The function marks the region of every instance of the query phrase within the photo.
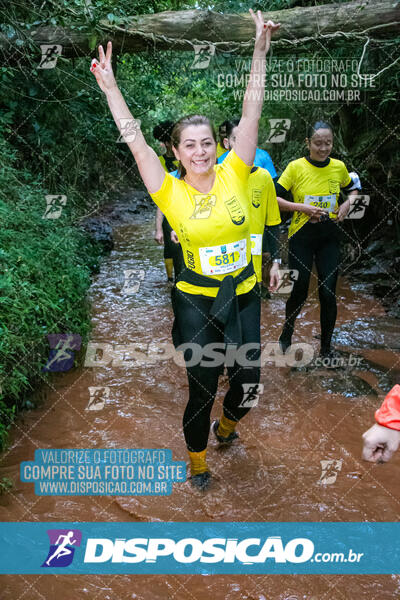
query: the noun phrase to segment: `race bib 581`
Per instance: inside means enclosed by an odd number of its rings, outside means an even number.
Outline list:
[[[202,271],[203,275],[219,275],[234,271],[247,265],[246,248],[246,239],[244,239],[239,241],[217,246],[199,248],[199,253]]]

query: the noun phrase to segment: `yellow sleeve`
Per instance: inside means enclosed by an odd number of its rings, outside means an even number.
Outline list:
[[[165,215],[171,203],[173,195],[173,191],[175,183],[180,183],[177,179],[168,173],[166,173],[161,187],[157,192],[150,194],[151,198]]]
[[[168,172],[168,170],[166,166],[165,159],[163,155],[158,156],[159,159],[161,164],[166,172]]]
[[[346,167],[344,163],[342,163],[343,169],[342,178],[340,183],[340,187],[346,187],[351,182],[351,178]]]
[[[245,164],[241,158],[237,155],[233,149],[228,153],[225,159],[219,166],[225,170],[229,170],[234,173],[242,180],[247,181],[252,167]]]
[[[226,152],[226,148],[222,147],[220,143],[218,141],[217,148],[217,158],[218,158],[223,154]]]
[[[281,217],[279,207],[277,200],[276,192],[274,183],[271,176],[269,176],[267,186],[266,185],[267,203],[266,216],[265,225],[270,226],[277,225],[281,223]]]
[[[281,175],[278,181],[278,183],[288,191],[292,188],[293,182],[293,164],[291,161],[287,166],[283,173]]]

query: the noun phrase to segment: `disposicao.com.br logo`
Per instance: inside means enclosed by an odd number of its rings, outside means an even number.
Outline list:
[[[176,540],[169,538],[119,538],[114,540],[106,538],[88,538],[84,558],[84,563],[105,563],[110,561],[114,563],[156,563],[159,559],[163,559],[168,557],[178,563],[233,563],[237,562],[248,565],[264,563],[270,559],[276,563],[291,563],[296,564],[314,561],[314,544],[309,538],[293,538],[284,545],[280,536],[270,536],[263,541],[261,538],[247,538],[242,540],[231,538],[210,538],[203,540],[191,537]],[[340,561],[339,553],[328,554],[321,559],[316,553],[317,562]],[[360,559],[360,555],[350,551],[352,555]],[[342,562],[348,561],[343,553]]]
[[[132,522],[96,521],[92,522],[0,522],[0,574],[49,574],[57,572],[67,574],[280,574],[394,574],[400,563],[400,522],[234,522]],[[31,552],[34,545],[38,552]]]
[[[90,537],[85,535],[86,541],[74,562],[74,571],[91,573],[132,572],[139,573],[153,571],[169,573],[188,572],[215,572],[215,568],[229,573],[232,568],[239,572],[268,572],[298,568],[302,565],[309,570],[322,569],[318,565],[322,563],[337,564],[336,570],[343,568],[345,563],[360,564],[363,553],[358,553],[341,545],[342,552],[317,552],[313,541],[308,537],[290,537],[275,535],[261,537],[243,536],[189,536],[162,537],[158,535],[150,537],[146,534],[142,537],[117,536],[109,537]],[[46,558],[41,567],[66,567],[73,562],[75,548],[81,545],[82,535],[81,530],[69,529],[56,529],[47,531],[50,541],[50,547]]]

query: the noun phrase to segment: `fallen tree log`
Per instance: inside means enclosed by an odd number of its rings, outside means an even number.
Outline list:
[[[217,51],[232,52],[250,52],[253,46],[254,26],[250,14],[224,14],[211,11],[191,10],[187,11],[169,11],[132,17],[118,24],[105,20],[100,21],[101,35],[83,29],[55,27],[49,26],[11,33],[0,32],[0,52],[4,63],[18,62],[28,50],[31,52],[41,44],[57,44],[62,46],[62,55],[66,57],[92,55],[96,45],[111,39],[116,53],[134,53],[150,49],[159,50],[192,50],[194,44],[213,44]],[[293,52],[300,46],[312,40],[325,40],[337,37],[383,38],[394,35],[400,30],[400,3],[393,0],[365,0],[340,4],[328,4],[311,7],[302,7],[263,13],[265,18],[281,23],[281,28],[274,36],[275,48],[291,48]]]

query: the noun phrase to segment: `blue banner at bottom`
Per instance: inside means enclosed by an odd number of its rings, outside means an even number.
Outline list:
[[[399,574],[400,556],[400,523],[308,523],[178,522],[151,523],[99,522],[46,522],[48,523],[10,522],[0,524],[0,574],[245,574]]]

